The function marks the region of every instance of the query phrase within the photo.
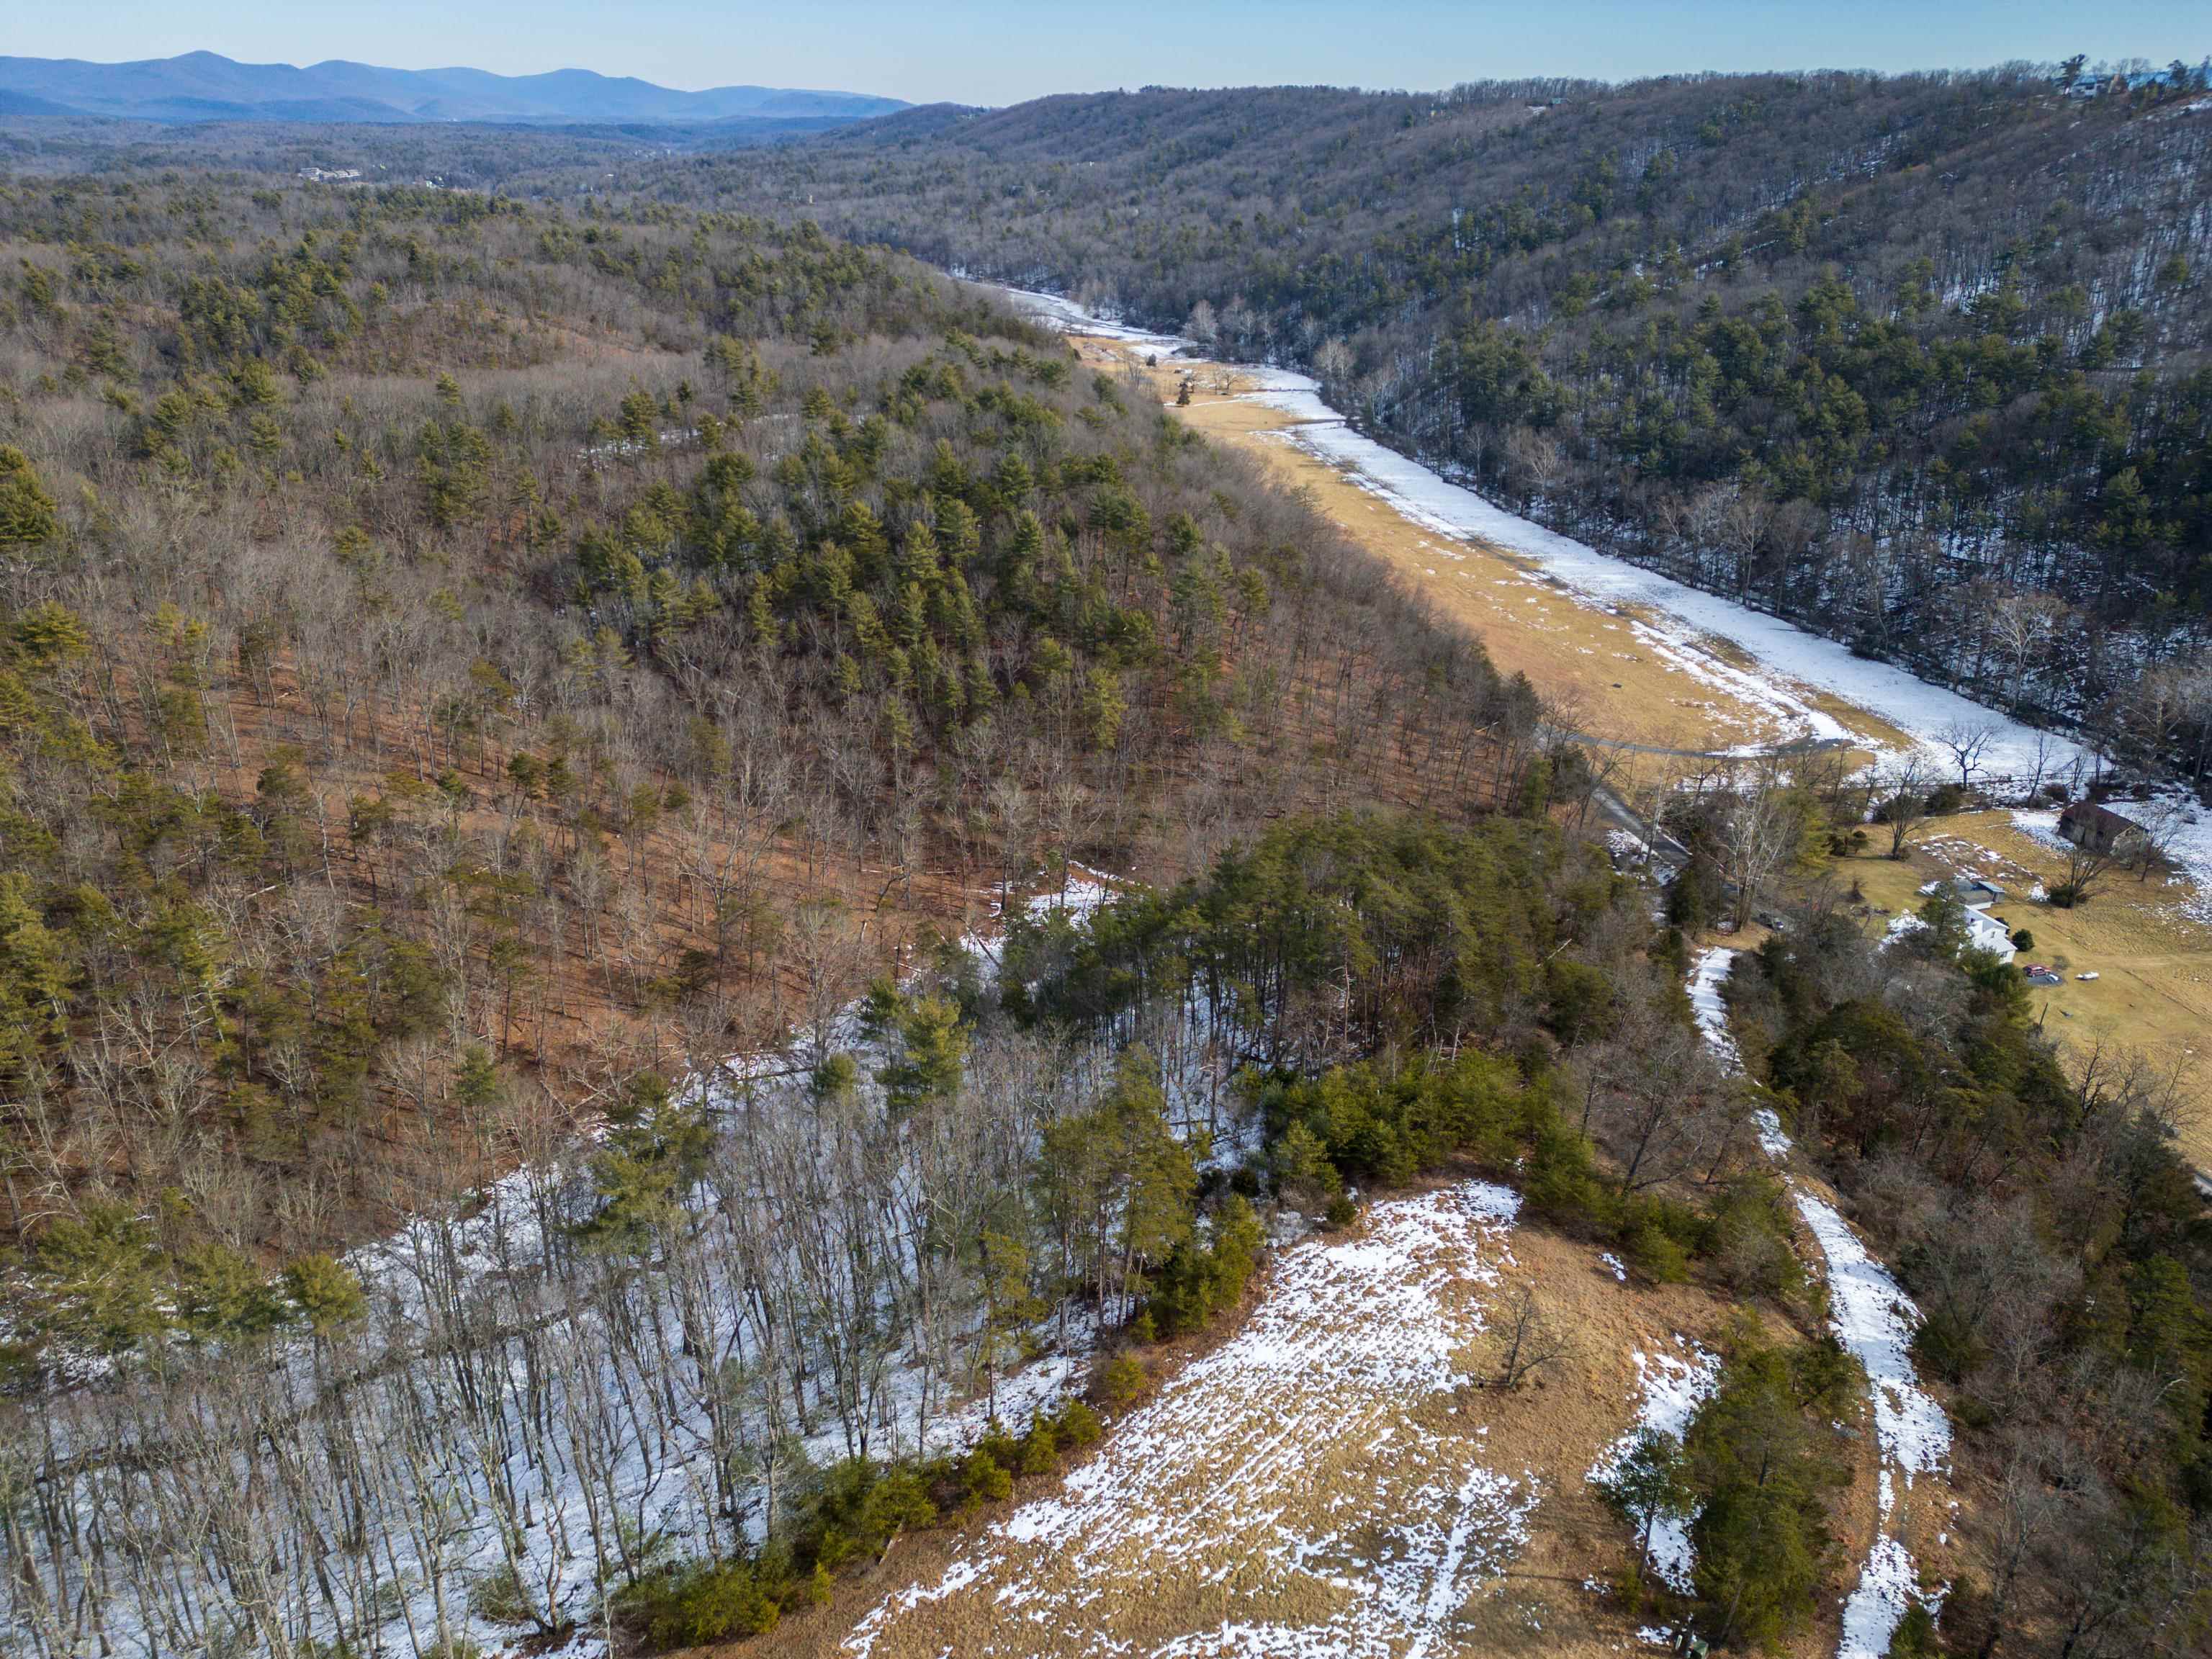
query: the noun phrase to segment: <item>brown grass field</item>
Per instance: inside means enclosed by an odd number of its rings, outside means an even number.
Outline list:
[[[1625,619],[1591,607],[1504,549],[1446,537],[1413,521],[1351,476],[1286,441],[1293,417],[1237,396],[1250,386],[1231,371],[1212,370],[1199,377],[1191,404],[1176,413],[1207,436],[1249,453],[1376,555],[1411,589],[1445,617],[1476,633],[1502,672],[1521,672],[1575,728],[1605,740],[1687,750],[1714,749],[1791,738],[1768,713],[1662,659]],[[1810,699],[1855,730],[1884,744],[1903,741],[1887,724],[1823,694]],[[1142,366],[1143,358],[1126,343],[1079,336],[1074,343],[1085,361],[1098,367]],[[1171,404],[1181,369],[1164,365],[1146,371],[1164,401]],[[1734,646],[1708,639],[1703,648],[1738,669],[1753,666]],[[1639,781],[1653,781],[1667,767],[1656,757],[1636,757]]]

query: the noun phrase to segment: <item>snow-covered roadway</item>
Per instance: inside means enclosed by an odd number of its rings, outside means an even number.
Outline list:
[[[1872,1255],[1834,1206],[1784,1170],[1795,1205],[1822,1253],[1831,1297],[1831,1326],[1840,1343],[1863,1364],[1868,1377],[1881,1461],[1879,1474],[1879,1524],[1869,1558],[1844,1607],[1838,1659],[1881,1659],[1911,1602],[1921,1598],[1917,1569],[1901,1535],[1900,1486],[1910,1492],[1917,1477],[1947,1474],[1950,1444],[1950,1425],[1940,1405],[1919,1383],[1909,1347],[1920,1318],[1917,1307],[1882,1264]],[[1728,1030],[1720,990],[1739,952],[1714,946],[1697,959],[1689,994],[1698,1025],[1725,1070],[1741,1071],[1741,1054]],[[1758,1119],[1761,1147],[1778,1163],[1786,1159],[1792,1146],[1772,1110],[1762,1108]]]

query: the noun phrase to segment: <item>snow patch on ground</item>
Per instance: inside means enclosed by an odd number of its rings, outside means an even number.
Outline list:
[[[1677,1335],[1676,1341],[1686,1349],[1686,1356],[1633,1354],[1639,1381],[1640,1398],[1637,1416],[1630,1429],[1608,1448],[1588,1473],[1588,1481],[1601,1487],[1608,1485],[1644,1434],[1655,1432],[1680,1443],[1699,1407],[1717,1391],[1721,1365],[1717,1356]],[[1662,1516],[1653,1522],[1649,1541],[1652,1567],[1662,1582],[1680,1594],[1692,1592],[1695,1553],[1686,1518]]]
[[[1480,1460],[1480,1436],[1438,1434],[1422,1426],[1419,1408],[1464,1384],[1463,1348],[1482,1324],[1469,1292],[1498,1283],[1519,1199],[1504,1188],[1475,1182],[1372,1206],[1360,1238],[1305,1243],[1280,1256],[1267,1293],[1243,1329],[1176,1374],[1119,1426],[1056,1496],[1028,1503],[994,1527],[938,1583],[886,1599],[858,1625],[843,1650],[862,1656],[918,1608],[967,1589],[991,1601],[987,1632],[962,1650],[977,1656],[1118,1650],[1107,1586],[1213,1584],[1234,1580],[1237,1597],[1280,1607],[1297,1595],[1319,1608],[1315,1623],[1233,1616],[1156,1650],[1159,1655],[1415,1656],[1448,1644],[1458,1608],[1522,1550],[1540,1487],[1533,1474],[1495,1472]],[[1357,1457],[1361,1479],[1316,1504],[1312,1472]]]
[[[2014,828],[2027,838],[2048,849],[2063,854],[2075,849],[2059,835],[2057,825],[2059,814],[2056,810],[2043,811],[2014,810],[2008,814]]]
[[[1929,924],[1916,912],[1902,912],[1893,917],[1885,929],[1883,942],[1885,945],[1895,943],[1910,936],[1928,930]]]
[[[1857,1584],[1845,1601],[1838,1659],[1885,1659],[1896,1631],[1911,1604],[1923,1599],[1914,1560],[1904,1545],[1893,1538],[1878,1535]],[[1940,1606],[1942,1594],[1927,1598],[1932,1610]]]
[[[1885,1267],[1874,1259],[1834,1206],[1801,1187],[1795,1194],[1797,1207],[1825,1255],[1832,1300],[1832,1325],[1840,1342],[1866,1368],[1875,1411],[1876,1429],[1886,1466],[1901,1474],[1908,1489],[1917,1474],[1942,1474],[1948,1465],[1950,1427],[1941,1406],[1919,1385],[1909,1349],[1920,1317],[1917,1308]],[[1884,1514],[1893,1507],[1894,1495],[1885,1485]]]
[[[1719,988],[1732,969],[1737,952],[1732,948],[1717,946],[1708,949],[1698,957],[1687,990],[1698,1025],[1725,1071],[1733,1073],[1741,1071],[1741,1055],[1728,1028],[1727,1014]]]
[[[1036,895],[1026,900],[1026,909],[1031,920],[1041,920],[1054,913],[1063,914],[1074,924],[1087,927],[1101,908],[1112,901],[1115,891],[1104,877],[1072,862],[1067,867],[1060,887],[1054,891]]]

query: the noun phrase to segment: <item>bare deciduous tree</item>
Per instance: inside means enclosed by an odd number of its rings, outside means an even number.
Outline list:
[[[1938,741],[1952,756],[1959,773],[1961,791],[1972,789],[1974,774],[1981,769],[1981,758],[1998,735],[1998,727],[1992,722],[1962,719],[1947,723],[1937,733]]]
[[[1533,1282],[1522,1281],[1507,1293],[1497,1327],[1498,1366],[1492,1386],[1516,1391],[1535,1374],[1568,1356],[1573,1346],[1567,1334],[1544,1311]]]

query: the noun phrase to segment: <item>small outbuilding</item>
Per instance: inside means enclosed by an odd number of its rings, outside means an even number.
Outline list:
[[[2060,814],[2057,829],[2064,839],[2092,853],[2122,857],[2131,855],[2143,846],[2144,830],[2133,821],[2103,805],[2084,800],[2069,804]]]

